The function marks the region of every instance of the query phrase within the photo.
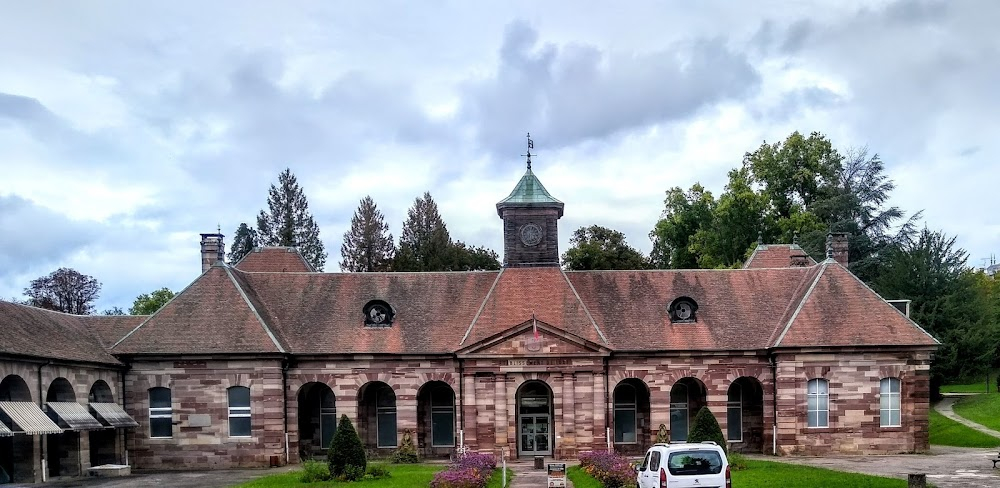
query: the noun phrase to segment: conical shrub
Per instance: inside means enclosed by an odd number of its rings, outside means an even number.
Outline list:
[[[721,428],[714,415],[708,407],[702,407],[695,416],[687,441],[691,442],[714,441],[725,450],[727,450],[726,443]]]
[[[362,473],[366,471],[367,463],[365,451],[360,438],[351,421],[346,415],[342,415],[328,451],[329,473],[334,477],[340,477],[344,475],[346,466],[353,466],[360,467]]]

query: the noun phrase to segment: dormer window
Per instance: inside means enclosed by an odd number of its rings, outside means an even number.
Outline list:
[[[365,319],[364,323],[366,327],[391,327],[394,316],[394,312],[391,306],[386,302],[379,300],[372,300],[367,303],[363,310]]]
[[[671,322],[682,323],[696,322],[696,314],[698,306],[694,300],[688,297],[680,297],[671,302],[668,308]]]

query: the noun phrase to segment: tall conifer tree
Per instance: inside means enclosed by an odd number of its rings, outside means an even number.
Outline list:
[[[327,256],[323,243],[319,237],[319,228],[308,209],[308,202],[294,175],[287,168],[279,176],[279,186],[271,185],[268,200],[268,213],[261,209],[257,221],[259,244],[266,246],[295,246],[310,265],[317,271],[322,271]]]
[[[230,264],[236,264],[244,257],[255,249],[258,244],[258,238],[256,230],[250,227],[245,223],[241,223],[234,235],[234,239],[228,257]]]
[[[361,201],[351,221],[351,230],[345,233],[341,250],[342,260],[339,264],[342,271],[365,272],[389,271],[395,252],[394,240],[384,219],[384,215],[378,210],[376,204],[370,196],[366,196]]]
[[[421,198],[417,198],[408,211],[408,216],[404,222],[400,240],[400,247],[393,264],[393,270],[398,271],[434,271],[449,270],[453,261],[452,242],[448,231],[438,211],[437,205],[428,191]]]

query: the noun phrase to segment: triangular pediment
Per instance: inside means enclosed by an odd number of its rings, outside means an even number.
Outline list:
[[[457,351],[458,356],[493,357],[554,355],[565,356],[603,356],[609,354],[610,349],[549,324],[539,321],[529,320],[495,335],[469,345]]]

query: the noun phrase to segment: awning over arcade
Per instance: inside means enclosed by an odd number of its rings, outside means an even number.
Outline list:
[[[90,407],[95,414],[97,418],[103,421],[108,425],[112,427],[119,427],[123,428],[130,427],[138,427],[139,424],[132,418],[116,403],[90,403]]]
[[[15,428],[11,430],[16,434],[22,433],[27,434],[56,434],[64,432],[61,428],[51,420],[48,417],[40,408],[40,407],[32,402],[18,402],[4,401],[0,403],[0,409],[10,420]]]
[[[107,428],[90,414],[86,407],[78,403],[72,402],[48,402],[47,405],[50,410],[50,414],[54,414],[57,420],[69,430],[95,430]]]
[[[13,436],[13,433],[7,427],[4,423],[0,422],[0,437],[6,437]]]

